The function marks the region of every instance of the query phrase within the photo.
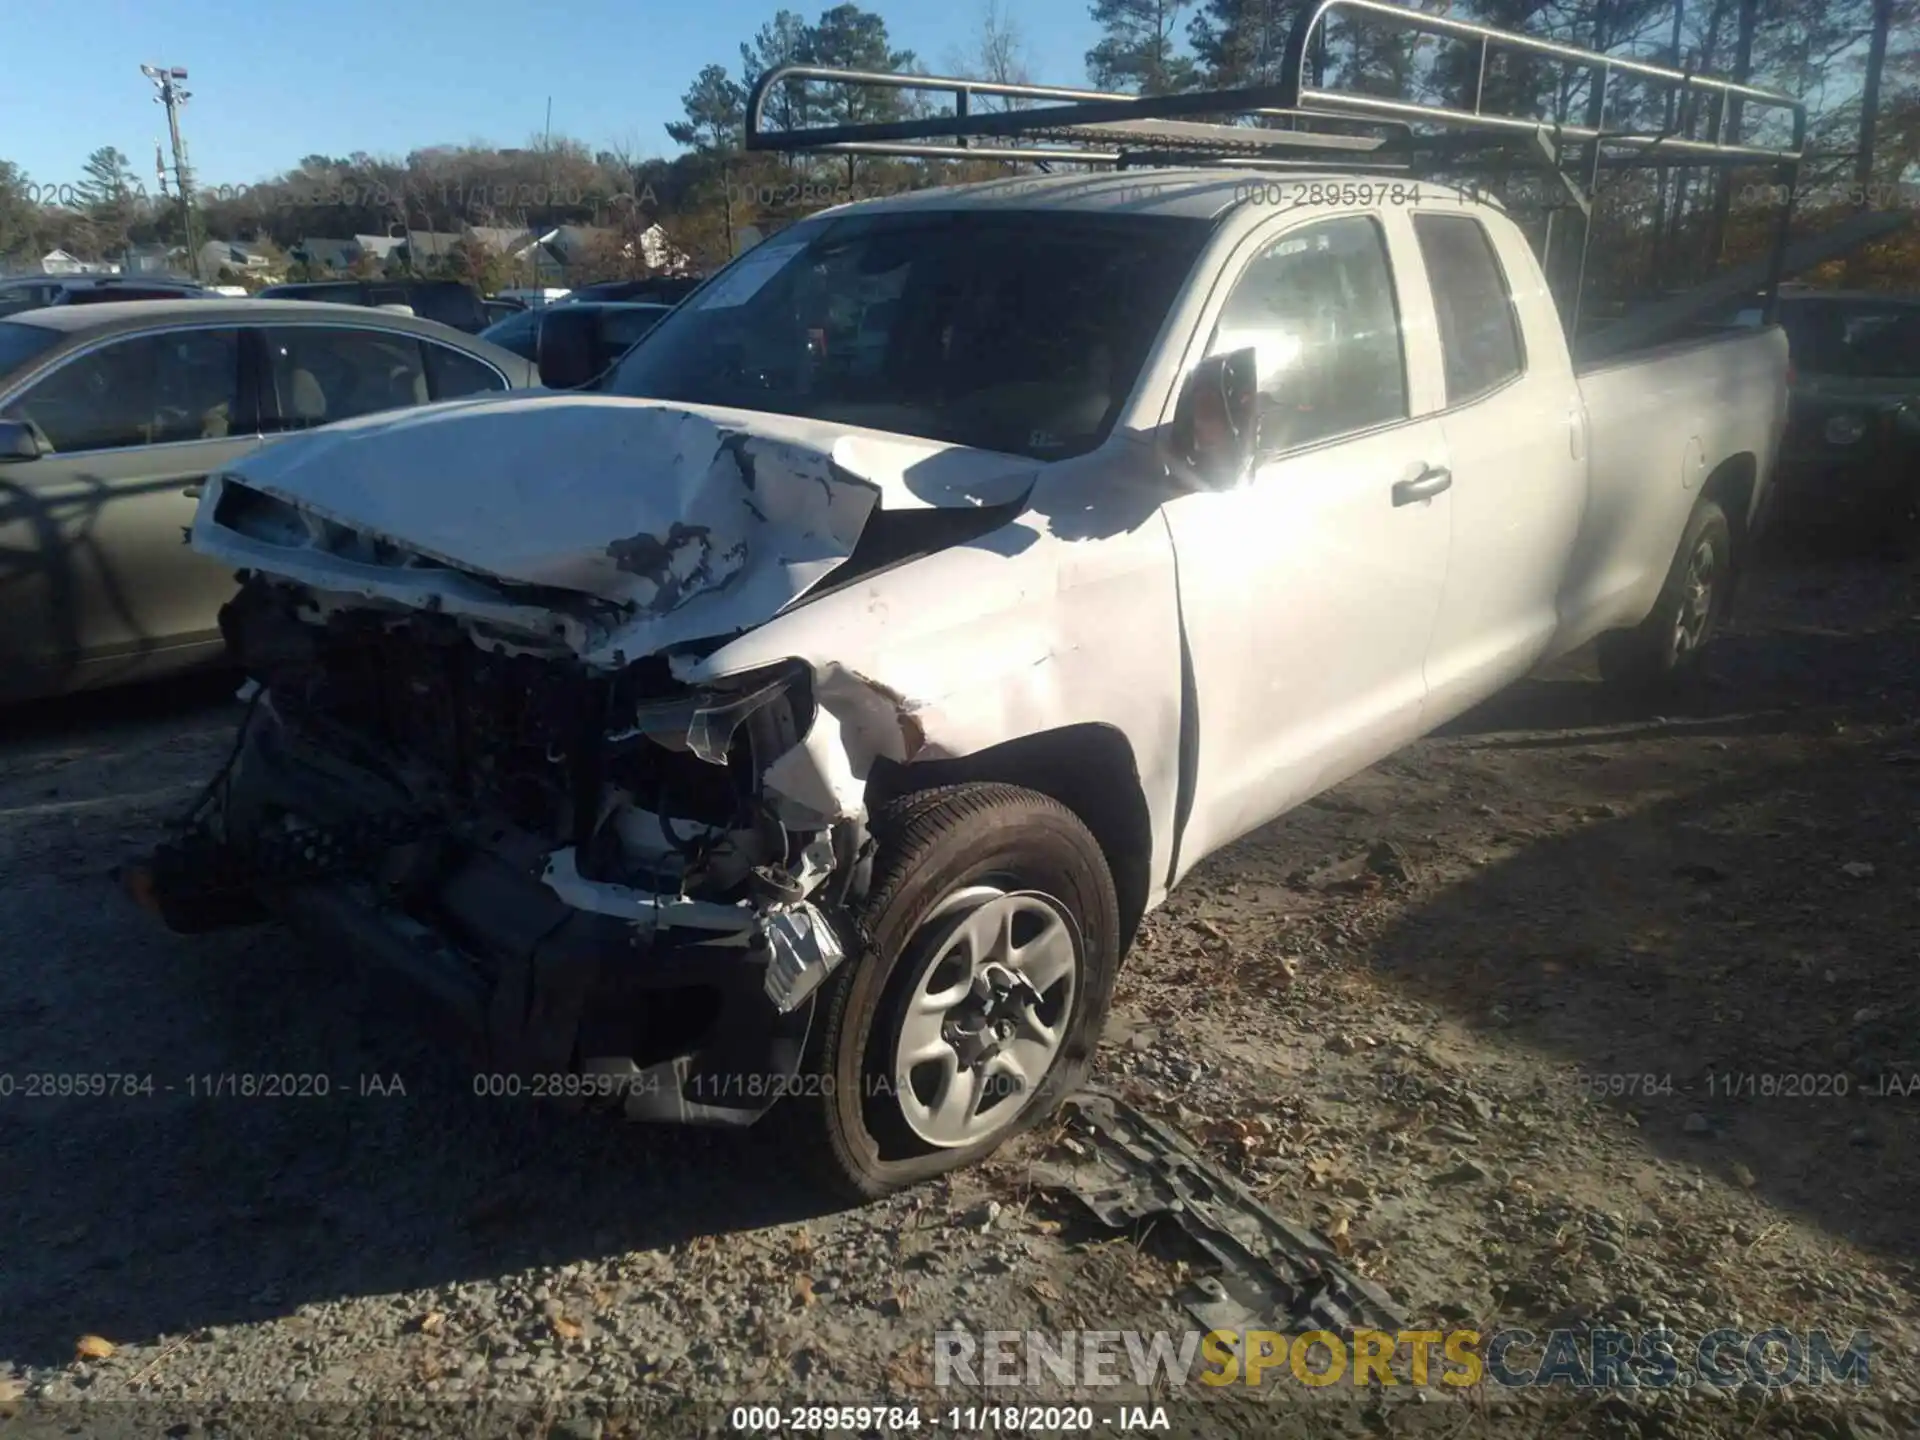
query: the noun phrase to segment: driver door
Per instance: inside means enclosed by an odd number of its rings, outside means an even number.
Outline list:
[[[1418,735],[1426,693],[1424,658],[1441,600],[1450,546],[1448,453],[1434,407],[1430,356],[1407,340],[1420,328],[1401,324],[1407,297],[1396,293],[1396,271],[1419,276],[1418,267],[1395,265],[1411,241],[1394,216],[1357,214],[1300,224],[1277,222],[1256,234],[1211,323],[1207,356],[1252,349],[1258,361],[1259,407],[1253,466],[1237,483],[1180,496],[1165,507],[1176,555],[1182,623],[1197,704],[1197,766],[1175,874]]]
[[[166,650],[218,646],[217,610],[235,589],[230,569],[193,553],[185,541],[206,476],[261,445],[238,327],[185,327],[115,339],[66,359],[0,401],[0,417],[34,424],[52,452],[0,470],[0,667],[37,672],[36,688],[83,683],[81,667],[129,676]]]

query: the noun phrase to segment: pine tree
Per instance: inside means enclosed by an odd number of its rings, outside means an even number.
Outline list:
[[[1192,58],[1180,53],[1177,25],[1187,0],[1094,0],[1090,13],[1102,32],[1102,38],[1085,56],[1091,82],[1100,89],[1162,95],[1191,88],[1198,74]]]

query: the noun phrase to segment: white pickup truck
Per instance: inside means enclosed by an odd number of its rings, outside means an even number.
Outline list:
[[[1723,334],[1580,372],[1523,232],[1495,205],[1429,183],[1179,169],[987,183],[842,206],[795,225],[734,262],[678,308],[591,390],[453,402],[340,424],[264,451],[208,484],[191,543],[252,576],[224,624],[260,692],[197,830],[127,874],[132,889],[180,930],[279,912],[308,934],[385,960],[435,994],[486,1045],[486,1070],[575,1077],[546,1093],[616,1096],[634,1116],[747,1124],[769,1110],[844,1189],[871,1196],[981,1157],[1083,1080],[1136,925],[1202,859],[1496,692],[1544,660],[1600,636],[1608,675],[1639,684],[1687,667],[1714,631],[1760,505],[1785,418],[1787,347],[1778,328]]]

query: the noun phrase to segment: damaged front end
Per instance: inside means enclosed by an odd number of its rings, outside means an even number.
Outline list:
[[[831,917],[864,890],[870,847],[831,716],[817,706],[810,669],[798,661],[696,688],[677,680],[664,653],[613,669],[589,667],[575,652],[492,638],[472,621],[419,610],[334,604],[300,585],[255,575],[222,614],[222,627],[254,693],[231,763],[211,787],[184,834],[126,873],[130,890],[183,932],[279,914],[320,943],[382,962],[455,1018],[484,1070],[542,1076],[581,1075],[564,1093],[618,1095],[633,1117],[741,1125],[758,1117],[798,1072],[816,989],[846,953]]]

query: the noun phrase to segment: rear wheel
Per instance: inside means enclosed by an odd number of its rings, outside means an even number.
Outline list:
[[[1118,958],[1118,909],[1113,881],[1097,841],[1070,809],[1036,792],[1000,784],[965,784],[908,795],[874,816],[875,866],[868,894],[853,916],[852,952],[816,1000],[802,1083],[776,1123],[822,1182],[847,1198],[868,1200],[979,1160],[1045,1116],[1085,1078],[1108,1010]]]
[[[1604,634],[1595,645],[1602,678],[1620,691],[1641,695],[1662,691],[1699,674],[1705,648],[1723,620],[1733,581],[1731,529],[1719,503],[1704,498],[1695,506],[1653,609],[1639,627]]]

